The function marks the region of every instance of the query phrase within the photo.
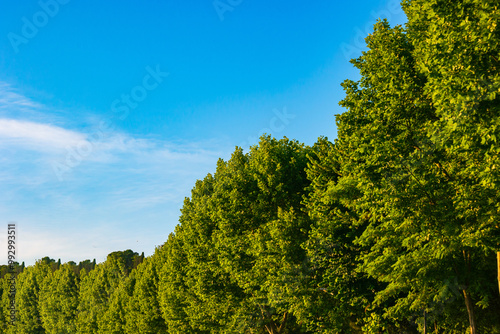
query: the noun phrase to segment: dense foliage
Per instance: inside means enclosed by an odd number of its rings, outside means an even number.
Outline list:
[[[437,333],[500,333],[500,279],[496,277],[500,266],[500,146],[497,142],[500,137],[500,2],[489,0],[407,0],[402,3],[409,20],[405,27],[391,27],[387,21],[379,21],[366,39],[368,50],[352,62],[362,75],[359,81],[346,80],[342,85],[347,95],[340,103],[346,111],[337,117],[338,135],[334,143],[322,137],[311,148],[287,138],[279,140],[264,135],[246,154],[238,147],[228,161],[219,160],[216,172],[198,181],[182,207],[179,225],[153,256],[146,258],[130,250],[111,253],[105,262],[60,263],[45,257],[32,266],[0,267],[0,333],[416,333],[430,331]],[[10,325],[11,279],[16,278],[15,306],[17,311],[15,325]]]

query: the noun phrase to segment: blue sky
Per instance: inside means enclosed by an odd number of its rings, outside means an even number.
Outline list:
[[[248,150],[264,132],[279,138],[285,136],[312,145],[320,135],[336,138],[335,115],[342,112],[337,102],[344,96],[340,82],[359,77],[348,60],[360,55],[367,35],[378,17],[386,17],[392,25],[404,23],[406,19],[397,1],[299,1],[273,2],[257,0],[159,1],[114,1],[43,0],[39,1],[3,1],[0,5],[0,190],[0,212],[5,228],[0,229],[0,240],[6,241],[7,222],[16,222],[18,230],[18,261],[31,264],[46,255],[67,262],[95,258],[99,263],[112,251],[129,249],[149,255],[164,242],[177,223],[183,201],[197,180],[214,171],[218,158],[228,159],[236,145]],[[7,250],[0,254],[0,263],[7,263]]]

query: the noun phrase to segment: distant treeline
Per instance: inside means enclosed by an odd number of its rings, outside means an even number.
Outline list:
[[[164,244],[148,257],[129,251],[111,253],[104,263],[86,262],[61,264],[45,257],[33,266],[15,265],[13,274],[2,266],[0,328],[1,333],[329,333],[422,333],[425,327],[427,333],[500,333],[500,285],[497,274],[500,258],[500,7],[498,1],[476,0],[459,1],[405,0],[402,5],[408,17],[408,25],[392,27],[380,20],[366,39],[368,50],[351,62],[360,70],[361,80],[342,83],[347,96],[339,103],[347,110],[337,117],[337,138],[333,143],[322,137],[311,147],[286,138],[279,140],[264,135],[246,154],[238,147],[228,161],[218,160],[216,172],[198,180],[182,208],[179,224]],[[16,276],[16,325],[10,325],[12,275]]]
[[[17,277],[20,273],[24,271],[25,267],[24,261],[20,266],[18,262],[14,262],[11,266],[5,265],[0,265],[0,279],[9,273],[13,274]],[[84,269],[88,272],[94,269],[96,265],[96,261],[95,259],[92,261],[88,260],[82,261],[77,265],[75,262],[71,261],[65,265],[71,266],[75,274],[79,275],[82,269]],[[55,260],[48,257],[45,257],[40,260],[44,263],[49,264],[52,271],[58,270],[61,266],[61,262],[60,258],[57,262]],[[134,269],[143,259],[145,254],[142,254],[142,258],[139,258],[139,262],[135,264]],[[109,255],[113,257],[113,253]]]

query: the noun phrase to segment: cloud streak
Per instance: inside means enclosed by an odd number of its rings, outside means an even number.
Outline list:
[[[0,138],[4,143],[8,142],[9,145],[16,144],[27,148],[45,151],[51,151],[63,149],[69,145],[76,145],[76,144],[86,140],[85,135],[74,131],[64,129],[60,127],[52,125],[12,119],[0,119]]]
[[[9,109],[13,111],[29,111],[34,109],[38,109],[42,108],[42,105],[14,91],[10,84],[0,81],[0,110],[7,110]]]

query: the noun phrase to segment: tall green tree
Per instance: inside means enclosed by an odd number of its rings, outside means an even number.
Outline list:
[[[24,262],[21,265],[15,262],[10,265],[4,265],[0,266],[0,313],[0,332],[5,333],[15,333],[15,327],[12,323],[12,319],[11,315],[14,315],[14,321],[17,316],[17,308],[15,304],[15,298],[17,286],[17,277],[23,272],[25,267]],[[14,301],[14,305],[10,304]]]
[[[130,250],[110,253],[105,262],[98,265],[92,270],[88,274],[82,270],[83,275],[81,279],[79,295],[78,318],[77,324],[78,332],[84,334],[94,334],[106,331],[122,331],[125,324],[125,319],[120,310],[123,304],[121,299],[122,295],[118,293],[112,298],[113,294],[120,284],[130,273],[138,262],[136,260],[140,255]],[[110,301],[112,301],[116,312],[108,312]],[[108,323],[110,318],[117,319],[121,321],[114,324]],[[108,327],[112,325],[111,329]]]
[[[263,137],[260,142],[245,155],[240,148],[236,150],[229,161],[218,160],[216,173],[198,182],[192,192],[192,197],[185,201],[179,226],[164,246],[168,249],[167,262],[163,268],[160,289],[163,309],[169,331],[184,330],[201,333],[234,332],[255,332],[280,333],[299,332],[301,328],[293,314],[294,310],[289,297],[297,292],[296,277],[300,275],[306,252],[299,246],[307,239],[308,217],[301,203],[308,181],[305,174],[308,147],[287,139],[279,140]]]
[[[44,279],[40,293],[40,313],[42,322],[46,333],[56,334],[61,333],[76,333],[76,326],[78,302],[79,284],[79,278],[75,271],[75,265],[68,263],[61,266],[55,271],[47,275]]]
[[[406,8],[410,25],[414,19],[420,20],[421,25],[414,25],[412,34],[408,34],[400,27],[390,28],[387,22],[377,23],[373,34],[367,37],[368,51],[352,62],[360,71],[362,78],[357,82],[347,80],[343,85],[347,96],[341,103],[348,111],[338,117],[339,140],[336,146],[340,153],[341,177],[333,192],[345,206],[370,222],[356,243],[371,250],[362,257],[361,270],[387,285],[376,294],[375,303],[394,302],[383,315],[390,318],[410,318],[419,310],[426,310],[438,320],[444,321],[440,308],[450,300],[450,295],[459,290],[463,297],[463,309],[468,314],[470,330],[475,333],[475,308],[488,309],[489,303],[494,298],[488,278],[494,268],[489,263],[492,254],[487,245],[498,244],[494,236],[494,226],[484,223],[490,219],[463,205],[463,185],[476,178],[474,173],[460,174],[467,164],[466,156],[454,154],[453,150],[442,144],[445,139],[444,125],[455,122],[442,113],[434,98],[437,91],[427,89],[436,75],[423,70],[419,62],[435,55],[419,53],[428,44],[432,49],[436,40],[424,34],[425,38],[415,37],[430,25],[438,36],[441,31],[436,22],[445,23],[447,27],[458,23],[447,20],[446,15],[426,16],[426,9],[434,6],[427,2],[407,1]],[[445,1],[435,1],[443,13],[458,13]],[[441,43],[455,46],[451,35]],[[464,141],[467,132],[457,132],[456,138]],[[472,185],[467,191],[475,192]]]
[[[11,309],[10,305],[11,299],[11,278],[12,274],[6,273],[0,279],[0,332],[4,333],[8,333],[8,329],[12,326],[11,323]]]
[[[16,283],[16,297],[17,319],[14,333],[24,334],[33,333],[31,334],[41,333],[45,333],[40,312],[40,292],[44,280],[51,272],[51,266],[55,261],[47,257],[37,261],[34,266],[26,268],[17,278]]]
[[[162,266],[162,247],[156,249],[155,254],[148,258],[137,267],[133,272],[135,282],[130,296],[126,314],[126,333],[151,334],[162,334],[167,333],[167,328],[160,309],[158,294],[159,277],[158,272]]]
[[[500,127],[500,27],[498,23],[500,19],[500,7],[497,1],[476,0],[472,1],[404,1],[404,8],[409,18],[408,33],[414,45],[416,65],[428,78],[424,90],[431,100],[439,120],[433,123],[428,131],[435,146],[446,152],[448,158],[458,163],[449,166],[449,173],[456,192],[454,204],[462,219],[467,222],[462,234],[464,241],[472,247],[480,247],[486,252],[497,251],[498,268],[500,268],[500,256],[499,193],[500,173],[498,168],[500,148],[498,142]]]
[[[116,287],[112,291],[108,299],[108,304],[104,314],[98,318],[98,332],[104,334],[114,334],[139,333],[135,331],[131,331],[131,326],[133,329],[133,325],[128,323],[128,316],[130,312],[129,305],[136,280],[135,277],[135,269],[130,274],[130,275],[121,279]]]
[[[332,189],[337,183],[340,176],[340,166],[338,160],[338,152],[333,144],[326,138],[320,138],[310,152],[307,173],[308,178],[311,182],[308,195],[304,202],[311,220],[311,229],[307,239],[303,246],[307,253],[307,269],[305,279],[299,285],[302,292],[301,297],[297,304],[299,318],[315,333],[361,333],[361,328],[365,315],[365,310],[373,299],[373,290],[378,288],[376,280],[368,278],[367,275],[356,270],[359,263],[358,257],[363,250],[359,245],[355,245],[354,241],[363,231],[367,221],[361,221],[357,215],[342,205],[336,196],[332,195]]]
[[[269,333],[282,333],[301,330],[295,319],[290,297],[298,292],[296,278],[301,275],[305,258],[305,251],[300,246],[306,239],[310,222],[301,201],[309,184],[305,172],[309,149],[298,143],[287,139],[278,140],[262,136],[259,144],[253,147],[247,155],[243,155],[241,151],[236,151],[227,163],[220,162],[215,176],[216,180],[214,199],[214,216],[219,225],[213,237],[221,266],[242,291],[245,303],[240,309],[241,316],[248,317],[236,321],[240,327],[244,324],[250,328],[263,328]]]
[[[217,223],[210,216],[212,205],[210,200],[213,195],[214,178],[210,174],[203,180],[197,181],[193,189],[191,198],[186,198],[181,212],[180,223],[175,229],[175,233],[171,234],[162,249],[165,255],[160,274],[159,287],[160,303],[163,315],[170,333],[214,333],[221,332],[239,305],[241,291],[231,280],[228,274],[222,270],[217,257],[217,253],[212,241],[212,235]]]
[[[167,255],[165,261],[160,269],[159,278],[159,287],[158,296],[163,317],[170,332],[175,333],[191,332],[196,333],[191,327],[186,310],[189,301],[187,299],[188,292],[185,278],[186,274],[187,259],[182,242],[176,235],[181,234],[179,224],[175,229],[176,234],[172,233],[169,236],[163,247]]]

